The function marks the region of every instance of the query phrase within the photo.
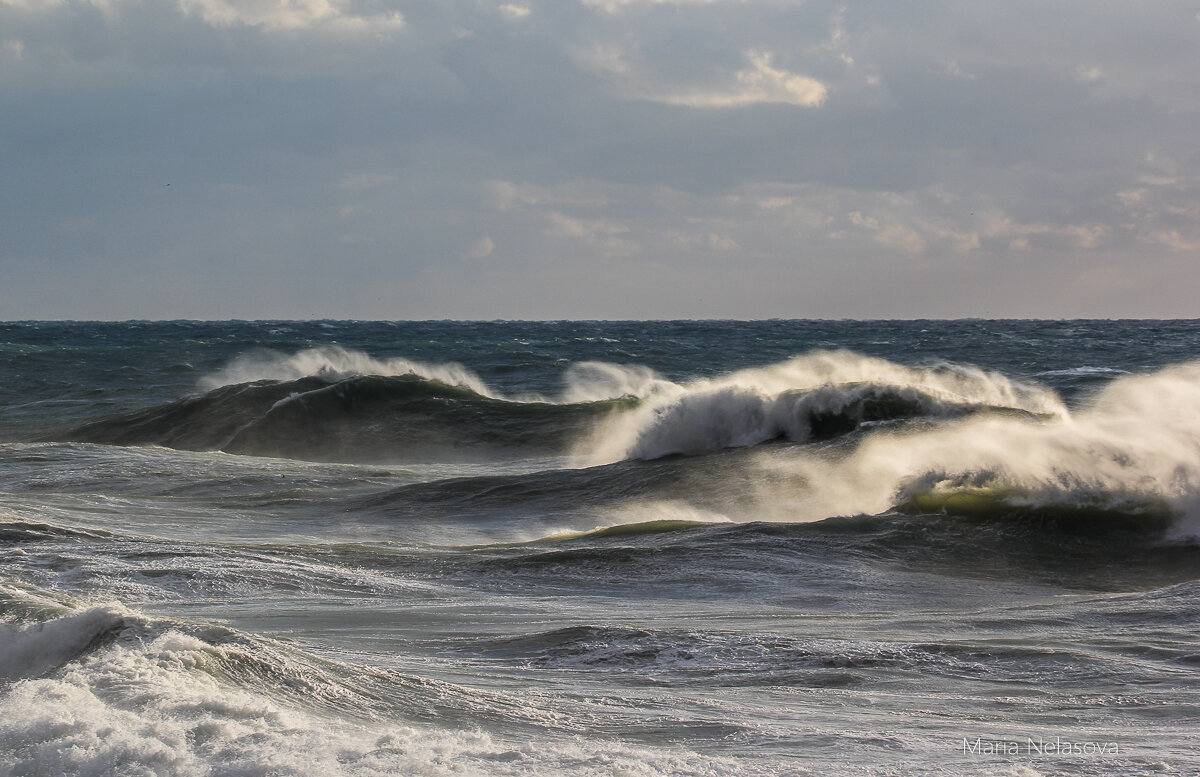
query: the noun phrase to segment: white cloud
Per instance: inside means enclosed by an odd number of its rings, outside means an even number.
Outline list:
[[[620,238],[630,231],[629,227],[616,221],[604,219],[589,219],[570,216],[555,210],[545,211],[545,217],[549,224],[545,231],[547,235],[571,238],[593,244],[602,248],[606,253],[627,252],[634,246]]]
[[[509,19],[515,20],[527,17],[531,14],[531,10],[528,6],[511,3],[507,3],[499,6],[500,12]]]
[[[691,4],[705,5],[721,1],[719,0],[582,0],[584,6],[603,13],[613,15],[639,5],[670,5],[679,6]]]
[[[475,260],[481,260],[491,256],[495,248],[494,242],[490,236],[485,236],[471,244],[462,256],[464,259]]]
[[[700,250],[713,251],[732,251],[739,247],[737,242],[728,236],[715,232],[694,234],[671,230],[667,232],[667,236],[675,245],[688,251]]]
[[[893,219],[889,219],[883,222],[876,218],[864,216],[861,212],[855,211],[848,214],[848,220],[854,225],[873,234],[873,238],[882,245],[899,250],[907,254],[919,254],[925,252],[927,248],[927,243],[923,236],[916,230],[907,225]]]
[[[341,189],[350,192],[358,192],[391,184],[399,181],[396,175],[372,173],[346,174],[341,180],[339,185]]]
[[[628,78],[633,76],[633,69],[621,47],[616,44],[597,44],[592,46],[575,50],[572,55],[578,65],[584,69],[605,74]]]
[[[772,54],[759,51],[748,51],[745,55],[751,67],[738,71],[734,76],[735,83],[722,87],[678,92],[650,98],[671,104],[697,108],[733,108],[765,103],[789,104],[806,107],[817,107],[826,101],[828,88],[816,79],[777,68],[772,63]]]
[[[1039,243],[1042,247],[1063,247],[1077,249],[1096,249],[1112,238],[1113,230],[1109,225],[1097,223],[1069,224],[1054,224],[1041,221],[1019,222],[1004,214],[990,213],[982,217],[983,224],[980,233],[983,237],[1008,242],[1010,246],[1020,250],[1028,250]]]
[[[1161,230],[1150,233],[1143,238],[1148,242],[1162,245],[1176,252],[1188,252],[1200,250],[1200,239],[1188,239],[1178,230]]]
[[[1137,177],[1137,187],[1117,192],[1117,198],[1123,207],[1130,228],[1142,243],[1164,246],[1174,252],[1194,251],[1200,248],[1200,177],[1148,174]],[[1159,169],[1165,167],[1174,170],[1179,166],[1172,160],[1165,160],[1156,155],[1147,161]]]
[[[178,0],[179,8],[185,13],[194,16],[215,27],[231,27],[235,26],[260,27],[270,30],[298,30],[310,28],[320,28],[345,33],[363,33],[386,34],[398,31],[405,26],[404,17],[397,11],[369,15],[355,13],[344,0]]]
[[[483,187],[483,194],[486,201],[491,207],[501,210],[516,208],[594,209],[603,207],[609,203],[608,187],[602,181],[578,181],[552,186],[542,186],[535,184],[506,181],[489,181]]]
[[[977,76],[965,70],[957,60],[948,60],[942,63],[942,71],[948,75],[966,80],[974,80]]]

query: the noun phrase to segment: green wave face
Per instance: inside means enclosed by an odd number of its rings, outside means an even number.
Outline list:
[[[912,514],[946,514],[974,520],[1031,522],[1063,529],[1089,530],[1099,528],[1112,529],[1125,528],[1148,531],[1164,530],[1175,517],[1171,505],[1162,497],[1127,493],[1112,493],[1073,491],[1051,492],[1045,490],[1037,492],[997,483],[988,485],[942,485],[914,490],[904,495],[895,508],[898,512]]]

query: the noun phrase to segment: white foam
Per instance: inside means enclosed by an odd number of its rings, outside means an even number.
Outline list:
[[[26,624],[0,624],[0,679],[11,680],[39,676],[64,664],[80,655],[93,641],[123,624],[127,612],[116,604],[88,609],[57,619]]]
[[[701,776],[776,773],[766,765],[750,765],[681,748],[655,749],[545,731],[511,741],[488,733],[400,721],[338,718],[282,702],[254,687],[236,686],[221,678],[220,667],[237,658],[227,650],[172,631],[147,641],[126,640],[64,667],[50,677],[17,681],[0,699],[0,764],[10,764],[8,773],[35,777],[155,775],[175,777],[280,774],[322,777],[392,775],[529,775],[554,774],[651,776],[664,774]]]

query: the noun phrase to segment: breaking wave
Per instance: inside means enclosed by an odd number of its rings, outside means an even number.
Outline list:
[[[760,460],[761,466],[782,476],[793,486],[789,509],[810,516],[877,514],[898,506],[920,510],[968,514],[1025,513],[1077,511],[1084,515],[1105,512],[1141,517],[1152,523],[1166,515],[1173,516],[1176,536],[1195,536],[1200,504],[1200,362],[1170,367],[1149,375],[1122,377],[1111,382],[1075,412],[1043,417],[982,415],[926,429],[890,431],[869,435],[849,453],[827,457],[804,455]]]
[[[56,612],[49,617],[0,626],[4,674],[0,683],[0,759],[13,774],[50,775],[151,774],[191,775],[283,773],[297,775],[487,774],[520,776],[547,773],[652,775],[656,774],[717,775],[742,773],[737,762],[682,750],[660,751],[579,736],[541,737],[534,748],[520,735],[504,739],[463,723],[494,718],[539,722],[539,711],[523,703],[521,696],[472,692],[446,682],[414,678],[391,671],[337,664],[295,649],[219,627],[207,629],[153,620],[116,604]],[[569,730],[585,731],[583,722],[563,721]]]
[[[693,455],[781,438],[800,443],[837,437],[871,425],[914,419],[944,420],[987,409],[1058,416],[1066,411],[1053,392],[970,367],[948,365],[926,368],[907,367],[847,352],[818,352],[765,367],[681,383],[668,380],[647,367],[590,362],[572,364],[563,372],[563,389],[555,396],[527,393],[503,396],[466,367],[453,363],[429,365],[398,358],[379,359],[333,346],[288,355],[268,352],[244,356],[199,382],[204,392],[172,403],[86,423],[65,435],[67,440],[122,445],[154,444],[178,448],[332,461],[381,461],[413,458],[464,459],[522,454],[555,455],[571,452],[585,465],[628,459],[650,459],[672,454]]]
[[[265,381],[285,383],[316,377],[327,383],[334,383],[350,378],[368,376],[421,378],[447,386],[459,386],[485,397],[494,396],[489,388],[475,373],[457,363],[427,364],[397,357],[379,359],[364,353],[335,346],[324,346],[303,350],[291,355],[267,350],[257,351],[238,357],[221,369],[200,379],[199,386],[205,392],[227,386]]]
[[[659,499],[664,491],[688,481],[703,504],[727,514],[742,499],[750,520],[799,521],[900,510],[973,514],[1077,510],[1115,512],[1153,523],[1169,515],[1178,536],[1200,535],[1200,363],[1179,364],[1148,375],[1117,375],[1072,410],[1051,389],[964,365],[905,366],[845,351],[819,351],[762,367],[682,382],[670,381],[646,367],[584,362],[567,367],[559,395],[502,396],[461,365],[425,365],[326,347],[293,354],[245,357],[204,380],[207,392],[164,405],[89,423],[70,432],[70,440],[125,445],[153,444],[179,448],[328,461],[368,462],[487,459],[574,454],[574,464],[588,466],[705,454],[783,439],[795,445],[761,450],[753,466],[739,459],[728,474],[699,460],[661,471],[632,468],[579,474],[596,504]],[[432,483],[381,495],[376,501],[408,510],[450,499],[471,513],[520,495],[553,515],[570,496],[535,475],[508,481]],[[546,477],[580,486],[560,468]]]
[[[579,451],[593,464],[629,458],[650,459],[673,454],[693,455],[731,447],[743,447],[781,438],[800,443],[840,436],[865,425],[916,418],[943,419],[963,416],[979,410],[1013,411],[1027,415],[1064,417],[1069,413],[1059,397],[1047,388],[1012,380],[1000,374],[968,366],[945,364],[933,367],[910,367],[845,351],[820,351],[772,365],[735,372],[722,377],[656,387],[656,394],[632,411],[609,418]]]

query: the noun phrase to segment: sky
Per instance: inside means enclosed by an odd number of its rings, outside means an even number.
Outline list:
[[[1089,317],[1200,317],[1200,6],[1196,2],[990,1],[537,0],[0,0],[0,319],[523,319]]]

